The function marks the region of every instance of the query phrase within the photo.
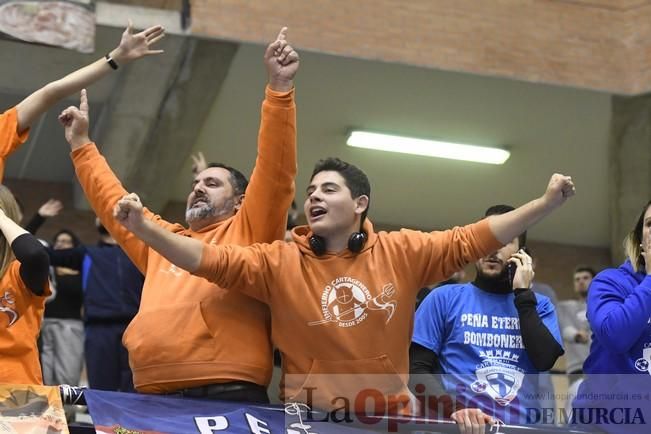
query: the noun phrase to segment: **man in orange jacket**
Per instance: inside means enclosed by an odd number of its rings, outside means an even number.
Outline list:
[[[267,402],[266,388],[271,378],[272,362],[268,307],[240,292],[216,285],[176,267],[116,222],[112,215],[114,203],[127,193],[88,137],[88,105],[86,95],[82,90],[81,108],[69,107],[59,118],[66,127],[66,137],[72,148],[72,157],[78,178],[94,210],[110,233],[145,276],[140,310],[124,334],[123,342],[127,348],[136,390],[146,393],[171,393],[194,398]],[[256,165],[249,184],[240,171],[225,165],[211,165],[196,175],[187,202],[186,218],[189,228],[167,222],[150,211],[145,211],[146,218],[163,230],[196,239],[200,243],[246,245],[283,239],[288,209],[294,196],[294,179],[296,172],[296,128],[293,79],[299,66],[299,57],[286,40],[287,28],[283,28],[275,41],[266,48],[264,59],[269,79],[262,111]]]

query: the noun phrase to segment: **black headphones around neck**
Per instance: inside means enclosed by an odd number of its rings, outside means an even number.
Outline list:
[[[348,249],[354,253],[358,253],[362,251],[367,240],[367,234],[362,231],[352,233],[348,241]],[[316,235],[312,235],[309,239],[309,244],[312,251],[318,256],[323,255],[326,251],[326,242],[324,238],[320,236]]]

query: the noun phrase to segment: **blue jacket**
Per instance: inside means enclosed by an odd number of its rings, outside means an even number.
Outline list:
[[[593,333],[590,353],[584,364],[585,380],[581,385],[573,405],[577,422],[582,416],[584,425],[598,426],[601,430],[611,433],[651,433],[651,327],[651,275],[634,271],[631,262],[627,261],[618,268],[604,270],[593,279],[589,289],[587,303],[587,315]],[[598,409],[607,409],[603,416],[599,421]]]
[[[617,269],[607,269],[598,274],[593,280],[589,289],[587,303],[587,315],[593,334],[593,341],[589,355],[584,364],[584,372],[590,374],[625,374],[638,374],[642,373],[636,366],[636,361],[643,357],[645,346],[651,346],[651,276],[634,271],[631,262],[627,261]]]
[[[84,318],[86,323],[101,322],[119,322],[128,323],[137,313],[139,306],[144,279],[142,275],[119,246],[104,243],[100,243],[96,246],[81,246],[69,249],[57,250],[49,249],[52,266],[61,266],[80,270],[82,275]]]

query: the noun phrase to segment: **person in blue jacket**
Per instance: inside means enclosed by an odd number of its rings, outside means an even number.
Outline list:
[[[51,265],[70,268],[81,272],[83,296],[83,317],[85,329],[84,350],[89,386],[94,389],[130,392],[135,391],[126,348],[122,344],[122,335],[139,308],[144,278],[128,257],[103,227],[96,218],[96,224],[100,237],[98,244],[94,246],[81,245],[73,248],[56,250],[48,249]]]
[[[651,275],[651,200],[644,207],[633,229],[625,238],[624,246],[628,259],[619,267],[604,270],[593,279],[589,288],[587,303],[587,316],[592,332],[592,346],[583,367],[586,377],[577,394],[569,420],[571,424],[613,434],[626,433],[651,433]]]

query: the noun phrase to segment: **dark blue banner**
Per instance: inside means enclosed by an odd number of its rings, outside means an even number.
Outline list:
[[[343,425],[320,421],[310,418],[304,410],[299,418],[296,407],[274,407],[237,403],[175,398],[163,396],[85,390],[84,395],[97,433],[126,434],[130,433],[147,434],[168,433],[191,434],[239,433],[247,434],[365,434],[373,431],[347,427]]]

